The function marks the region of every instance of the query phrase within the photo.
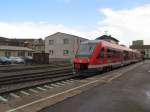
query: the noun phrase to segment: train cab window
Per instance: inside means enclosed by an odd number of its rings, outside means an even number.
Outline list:
[[[77,51],[77,56],[80,56],[87,57],[91,56],[95,48],[96,44],[92,43],[82,43],[79,48],[78,53]]]
[[[102,59],[104,58],[104,48],[101,48],[101,49],[97,58]]]

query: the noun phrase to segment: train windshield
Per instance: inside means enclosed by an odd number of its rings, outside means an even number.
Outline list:
[[[81,44],[79,49],[77,53],[77,56],[90,57],[92,55],[92,51],[93,52],[96,45],[97,44],[91,43],[83,43],[85,44]]]

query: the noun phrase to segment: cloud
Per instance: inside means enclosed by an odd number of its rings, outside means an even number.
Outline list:
[[[58,32],[62,32],[71,34],[79,36],[90,39],[94,39],[104,34],[104,31],[108,31],[108,35],[109,34],[120,40],[123,44],[129,45],[129,41],[131,45],[131,40],[136,40],[141,39],[145,41],[145,44],[150,44],[150,30],[149,32],[150,26],[150,5],[146,5],[138,7],[132,9],[122,10],[113,10],[109,8],[105,8],[100,10],[100,14],[101,12],[104,16],[104,19],[99,21],[98,23],[98,27],[95,29],[91,29],[91,31],[84,31],[83,28],[87,26],[81,26],[82,30],[78,27],[79,28],[71,27],[67,27],[66,25],[60,24],[51,24],[47,22],[30,22],[16,23],[0,22],[0,36],[2,36],[10,38],[43,38],[54,33]]]
[[[145,44],[150,44],[150,30],[149,32],[150,26],[150,5],[146,5],[138,7],[132,9],[122,10],[118,10],[116,11],[109,8],[102,9],[101,8],[100,13],[103,13],[105,17],[104,20],[100,21],[99,22],[99,28],[97,28],[101,31],[105,31],[106,29],[109,33],[110,34],[116,37],[123,43],[128,44],[133,40],[138,40],[136,39],[144,40],[145,42]]]
[[[61,24],[50,24],[46,22],[40,22],[36,23],[32,22],[16,23],[10,23],[4,22],[0,22],[0,36],[11,38],[43,38],[54,33],[58,32],[62,32],[72,34],[79,36],[82,36],[83,37],[87,35],[85,33],[72,28],[67,27]]]
[[[90,39],[94,39],[100,35],[100,32],[98,30],[94,30],[89,32],[83,31],[80,30],[80,28],[68,27],[62,24],[51,24],[47,22],[42,21],[40,22],[28,22],[18,23],[14,23],[0,22],[0,36],[10,38],[43,38],[43,39],[47,36],[48,36],[57,32],[61,32],[71,34],[85,38]]]

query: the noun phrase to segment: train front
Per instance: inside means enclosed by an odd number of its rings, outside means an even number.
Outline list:
[[[87,71],[88,69],[88,65],[91,63],[94,49],[95,49],[96,44],[94,43],[90,43],[90,41],[86,41],[81,43],[79,48],[73,61],[74,65],[74,69],[76,74],[82,73]]]

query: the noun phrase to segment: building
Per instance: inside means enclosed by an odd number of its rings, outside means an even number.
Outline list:
[[[150,59],[150,45],[131,45],[130,48],[133,49],[140,51],[144,56],[145,59]]]
[[[135,40],[137,41],[133,41],[132,44],[133,45],[138,45],[136,46],[140,45],[138,46],[143,45],[144,45],[144,41],[142,40]]]
[[[4,45],[15,46],[23,46],[23,42],[21,41],[19,41],[15,39],[11,39],[3,37],[0,37],[0,45]]]
[[[36,52],[40,52],[38,53],[46,51],[45,50],[45,41],[44,40],[40,38],[41,39],[10,39],[19,43],[23,43],[21,44],[20,45],[20,46],[29,48],[35,51]],[[18,46],[18,45],[17,44],[17,46]]]
[[[49,57],[50,61],[69,61],[74,57],[81,42],[86,40],[88,40],[77,36],[76,36],[64,33],[58,32],[45,38],[45,52],[48,53],[49,53]]]
[[[144,41],[142,40],[135,40],[137,41],[133,41],[131,46],[130,47],[130,48],[135,49],[141,52],[144,56],[144,58],[149,59],[150,59],[150,45],[144,45]]]
[[[33,50],[25,47],[9,46],[3,45],[0,45],[0,56],[7,56],[5,57],[14,56],[23,56],[21,57],[28,56],[32,56]]]
[[[95,39],[98,40],[103,40],[116,44],[120,43],[118,42],[120,41],[110,35],[108,36],[109,35],[104,35]]]
[[[40,38],[41,39],[11,39],[3,37],[0,37],[0,45],[10,46],[25,47],[26,47],[35,51],[36,52],[44,52],[45,50],[45,44],[44,40]]]
[[[33,41],[32,49],[36,52],[38,53],[42,53],[45,52],[45,40],[41,39],[37,39]]]

